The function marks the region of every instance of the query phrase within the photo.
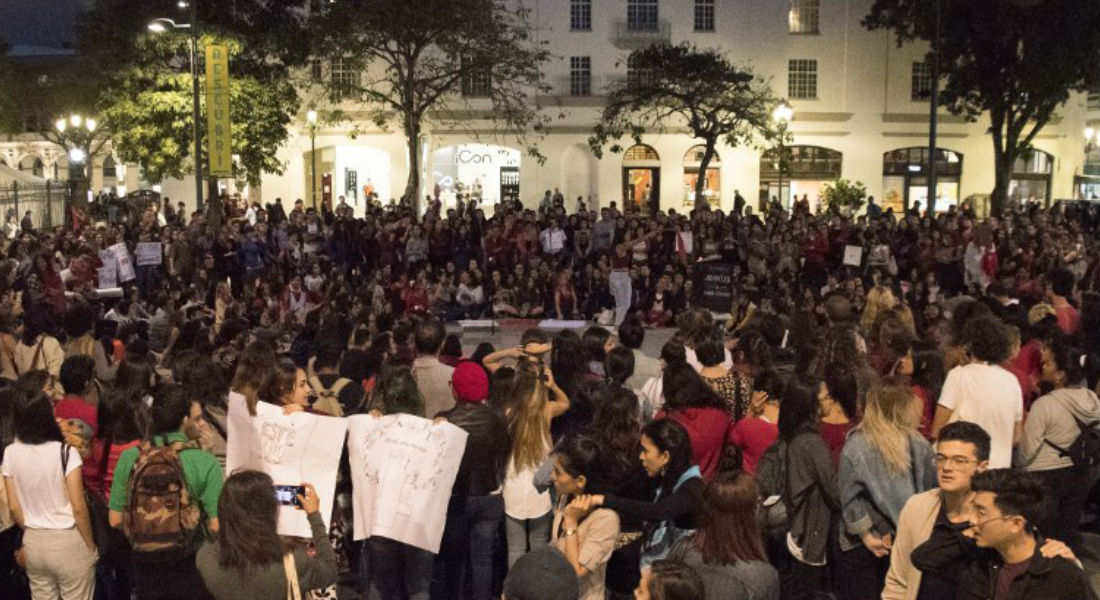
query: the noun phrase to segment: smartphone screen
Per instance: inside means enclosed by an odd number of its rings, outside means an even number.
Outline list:
[[[301,486],[287,485],[275,485],[275,497],[278,504],[289,506],[299,506],[298,495],[304,495],[304,488]]]

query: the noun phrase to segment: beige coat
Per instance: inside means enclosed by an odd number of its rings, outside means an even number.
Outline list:
[[[920,588],[922,573],[912,565],[910,558],[913,549],[929,539],[941,507],[941,490],[937,488],[913,496],[905,504],[899,516],[897,530],[890,555],[890,564],[881,598],[885,600],[916,600]]]

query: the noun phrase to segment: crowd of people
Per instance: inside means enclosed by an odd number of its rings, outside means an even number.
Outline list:
[[[343,202],[319,210],[224,200],[224,212],[185,212],[166,199],[143,208],[115,205],[106,222],[12,232],[0,275],[0,598],[320,598],[375,593],[384,600],[743,599],[1094,598],[1080,561],[1082,519],[1099,514],[1100,437],[1100,212],[1090,207],[1029,208],[980,221],[965,207],[938,215],[895,215],[872,204],[859,216],[772,204],[760,217],[749,210],[623,214],[614,206],[566,213],[563,197],[549,194],[536,208],[498,204],[490,218],[473,202],[445,210],[429,196],[423,216],[406,204],[370,207],[361,219]],[[279,537],[275,481],[258,471],[225,472],[229,405],[263,403],[330,416],[407,414],[452,423],[468,433],[438,554],[378,535],[353,543],[348,464],[343,461],[332,515],[325,515],[310,481],[290,493],[311,524],[311,538]],[[527,319],[518,346],[464,345],[445,323],[476,318]],[[732,303],[724,312],[705,309],[692,279],[697,265],[730,264]],[[538,328],[542,319],[589,322],[582,330]],[[643,352],[646,336],[669,337],[657,356]]]

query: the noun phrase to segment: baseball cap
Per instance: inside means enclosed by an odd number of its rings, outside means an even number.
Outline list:
[[[488,398],[489,386],[488,377],[484,369],[473,361],[462,361],[455,368],[452,375],[452,386],[457,400],[465,402],[480,402]]]
[[[552,546],[547,545],[533,550],[519,558],[509,570],[504,583],[504,599],[509,600],[577,600],[579,596],[579,587],[577,577],[573,568],[564,556]]]

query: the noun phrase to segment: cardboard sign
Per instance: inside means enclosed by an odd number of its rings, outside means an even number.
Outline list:
[[[713,311],[729,312],[734,297],[733,280],[733,266],[727,263],[715,262],[700,262],[693,265],[692,284],[692,303],[696,306],[701,306]]]
[[[123,283],[135,279],[136,275],[133,262],[129,253],[124,243],[118,243],[108,248],[117,264],[118,282]]]
[[[354,540],[360,540],[379,535],[435,553],[439,551],[451,492],[464,451],[468,433],[450,423],[433,424],[430,420],[400,413],[379,418],[368,415],[350,416],[348,446],[353,488]]]
[[[115,264],[111,263],[112,264],[106,264],[97,270],[98,275],[97,280],[98,283],[97,288],[101,289],[105,289],[118,287],[117,276],[117,269]]]
[[[297,485],[308,483],[313,485],[320,500],[320,513],[328,529],[334,502],[336,478],[347,426],[345,419],[298,412],[286,415],[281,407],[262,402],[257,403],[255,417],[249,417],[243,396],[238,394],[229,398],[227,454],[226,472],[230,473],[239,468],[260,470],[270,475],[275,485]],[[312,534],[305,512],[293,506],[280,505],[277,531],[281,535],[311,538]]]
[[[843,260],[843,264],[847,266],[860,267],[862,260],[863,248],[860,246],[850,245],[846,245],[845,248]]]
[[[143,242],[137,244],[135,250],[135,261],[137,266],[148,266],[161,265],[163,260],[162,244],[159,242]]]

